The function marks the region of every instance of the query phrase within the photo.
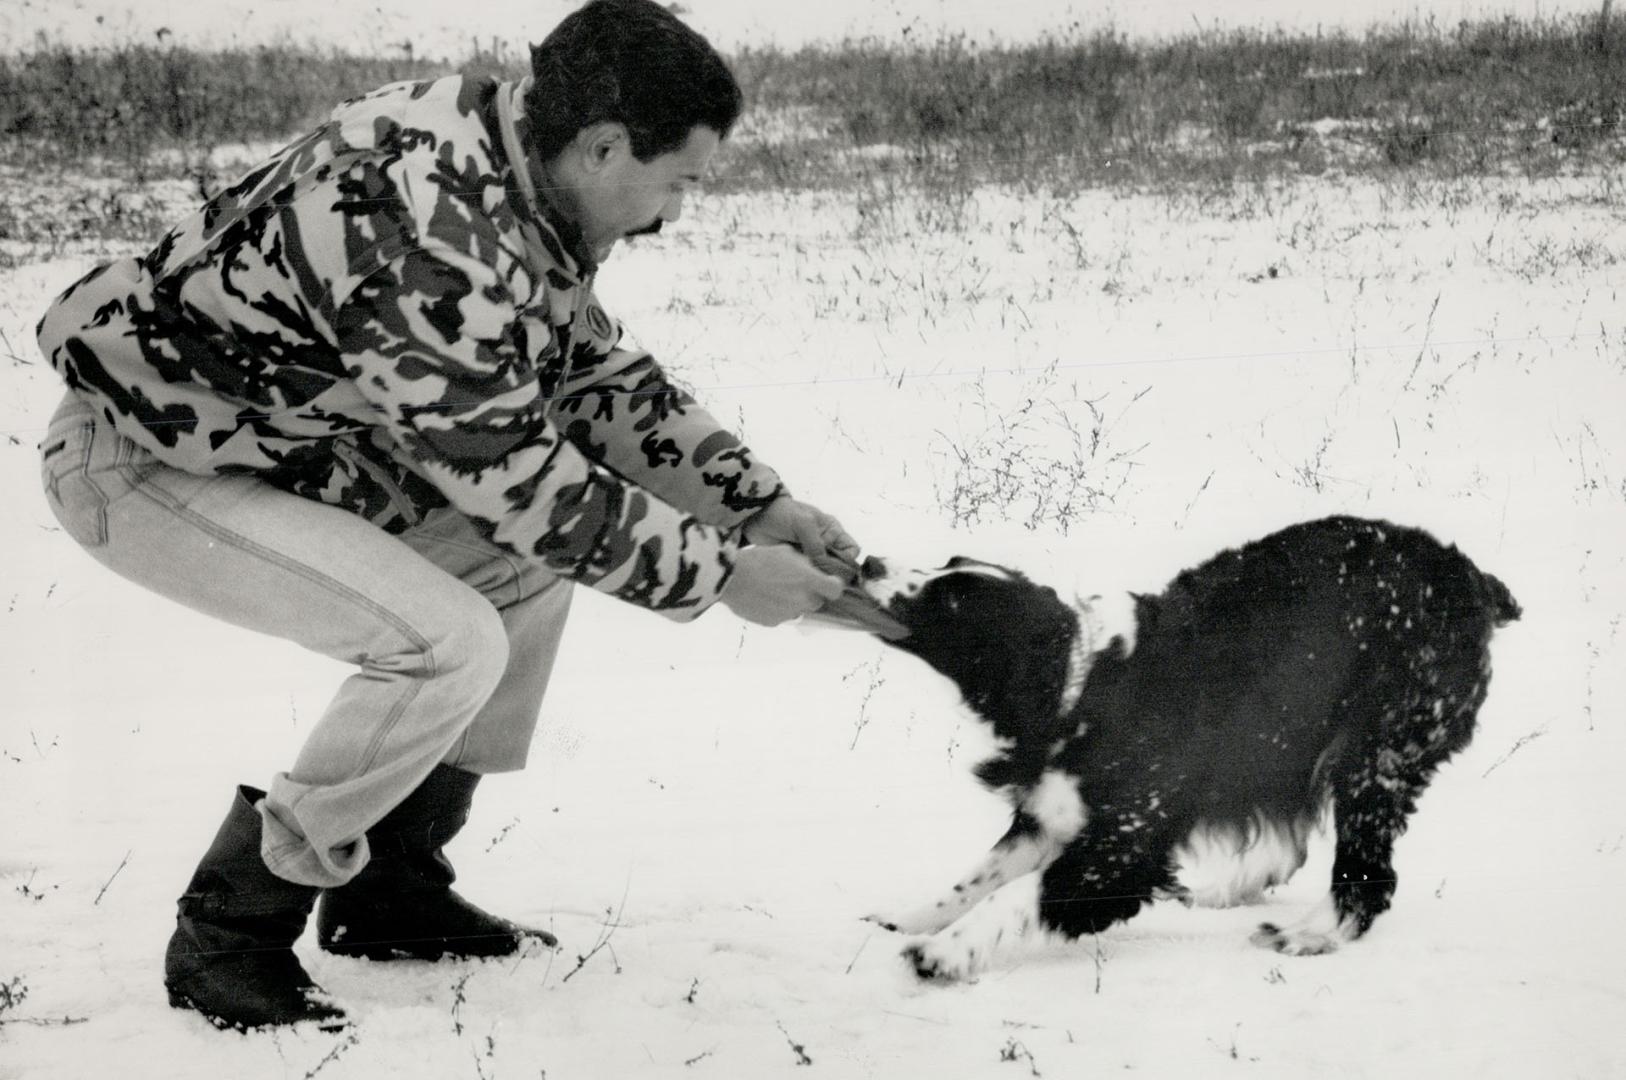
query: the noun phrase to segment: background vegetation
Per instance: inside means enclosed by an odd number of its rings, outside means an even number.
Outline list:
[[[1599,154],[1620,160],[1626,104],[1626,15],[1605,8],[1595,15],[1562,19],[1402,24],[1358,34],[1204,33],[1138,43],[1111,32],[1068,31],[1036,44],[986,46],[952,37],[911,46],[867,40],[788,51],[753,47],[733,57],[752,110],[723,164],[727,183],[792,187],[842,186],[856,173],[894,172],[935,183],[998,181],[1069,185],[1225,178],[1285,169],[1307,172],[1430,167],[1461,171],[1550,170]],[[292,134],[344,98],[396,79],[429,77],[457,69],[520,75],[520,57],[482,51],[457,65],[405,55],[357,57],[294,42],[205,53],[161,43],[87,51],[41,41],[28,51],[0,58],[0,165],[111,169],[146,177],[195,171],[222,144],[277,140]]]

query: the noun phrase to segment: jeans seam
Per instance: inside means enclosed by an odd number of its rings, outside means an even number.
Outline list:
[[[433,644],[416,632],[404,619],[347,585],[263,546],[194,511],[153,480],[148,479],[135,486],[133,490],[216,538],[229,542],[238,550],[271,563],[324,589],[381,618],[411,644],[419,649],[425,664],[424,679],[433,679],[439,674]],[[363,774],[371,767],[382,744],[392,731],[401,714],[417,697],[420,681],[412,680],[406,685],[406,692],[384,717],[370,742],[357,775]]]
[[[134,456],[137,451],[143,449],[131,440],[124,438],[120,447],[113,466],[129,491],[139,490],[146,483],[146,475],[135,463]],[[206,490],[213,482],[226,479],[228,474],[216,474],[212,477],[204,478],[204,483],[199,491]],[[175,500],[175,506],[180,507],[179,500]]]
[[[372,767],[383,744],[403,713],[415,700],[421,688],[421,680],[410,680],[407,684],[404,692],[386,715],[384,721],[379,724],[372,739],[363,754],[356,776],[363,775]],[[433,678],[435,674],[435,667],[432,649],[426,649],[423,654],[430,667],[426,678]]]
[[[108,542],[108,512],[109,500],[105,492],[92,477],[90,467],[95,448],[95,442],[97,435],[97,426],[91,418],[81,421],[85,439],[83,456],[73,471],[78,473],[85,486],[94,496],[97,504],[95,510],[96,526],[95,537],[99,545]]]

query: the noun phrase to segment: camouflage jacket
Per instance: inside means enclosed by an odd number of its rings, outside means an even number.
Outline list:
[[[169,232],[149,254],[94,269],[55,301],[38,326],[42,352],[67,381],[123,433],[172,466],[194,473],[251,473],[284,490],[354,511],[393,533],[408,528],[428,510],[451,504],[501,546],[575,580],[681,621],[714,602],[733,567],[739,525],[782,491],[778,476],[671,382],[648,354],[619,348],[620,328],[594,298],[594,266],[574,229],[535,194],[516,85],[455,77],[389,86],[337,108],[327,122],[265,162]]]

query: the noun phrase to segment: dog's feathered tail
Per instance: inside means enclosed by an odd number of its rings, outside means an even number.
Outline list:
[[[1505,584],[1492,574],[1480,571],[1480,583],[1493,618],[1495,625],[1500,626],[1519,619],[1522,614],[1522,609]]]

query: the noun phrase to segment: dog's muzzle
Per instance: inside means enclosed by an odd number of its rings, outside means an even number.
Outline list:
[[[806,617],[811,621],[872,633],[888,641],[897,641],[909,636],[909,630],[872,593],[864,582],[870,575],[883,576],[885,571],[881,560],[869,556],[862,564],[827,558],[814,560],[821,570],[842,578],[848,582],[841,595],[827,602],[817,611]]]
[[[929,584],[939,578],[956,575],[976,575],[1001,580],[1010,580],[1010,572],[998,566],[963,557],[956,557],[943,567],[929,570],[892,570],[879,558],[868,556],[860,566],[860,577],[863,591],[882,607],[891,607],[896,599],[909,600],[917,595]]]

